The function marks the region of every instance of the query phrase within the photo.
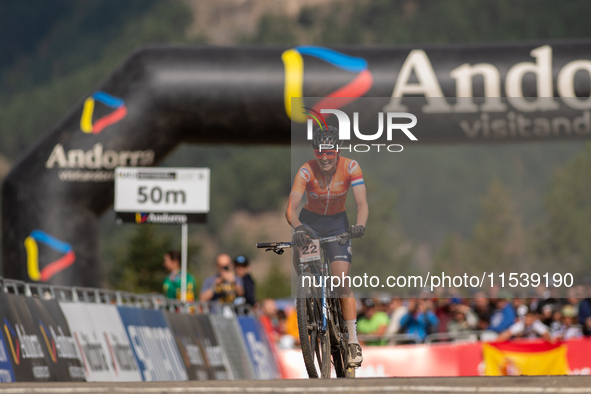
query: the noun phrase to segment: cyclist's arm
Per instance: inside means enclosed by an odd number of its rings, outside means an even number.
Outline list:
[[[302,224],[299,219],[295,213],[296,208],[300,205],[304,194],[296,191],[291,191],[287,208],[285,214],[287,220],[291,227],[295,228]]]
[[[365,227],[367,222],[369,213],[366,192],[366,188],[364,184],[352,187],[355,200],[357,204],[357,220],[356,224],[361,225]]]

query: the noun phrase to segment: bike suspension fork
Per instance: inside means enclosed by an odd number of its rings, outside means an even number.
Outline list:
[[[328,328],[328,323],[327,292],[327,283],[326,285],[327,277],[327,268],[323,265],[320,271],[321,277],[325,279],[322,282],[322,299],[321,297],[322,305],[322,332],[326,332]]]

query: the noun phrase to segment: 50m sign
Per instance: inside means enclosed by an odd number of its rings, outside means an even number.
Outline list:
[[[194,222],[191,218],[198,214],[201,219],[209,212],[210,172],[208,168],[162,168],[122,167],[115,170],[115,210],[119,219],[139,223],[179,223]]]

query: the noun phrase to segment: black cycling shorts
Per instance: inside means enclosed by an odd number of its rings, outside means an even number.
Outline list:
[[[302,209],[299,218],[300,222],[317,237],[325,237],[339,235],[349,230],[349,222],[345,211],[334,215],[321,215]],[[351,247],[351,239],[345,245],[341,245],[337,242],[331,242],[326,244],[326,249],[328,256],[330,262],[337,261],[345,261],[351,263],[352,248]]]

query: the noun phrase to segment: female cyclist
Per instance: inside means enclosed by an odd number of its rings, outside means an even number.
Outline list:
[[[361,238],[365,231],[365,227],[368,217],[368,207],[364,182],[359,164],[354,160],[342,157],[336,148],[341,146],[338,129],[329,125],[327,128],[319,128],[314,132],[312,143],[315,159],[307,162],[299,170],[294,182],[286,211],[286,219],[294,229],[293,242],[296,247],[301,247],[310,243],[310,238],[338,235],[349,230],[353,238]],[[357,336],[356,321],[357,315],[355,298],[346,280],[338,290],[343,315],[349,334],[349,367],[360,367],[363,357]],[[343,246],[335,242],[329,243],[326,248],[331,266],[332,275],[342,278],[349,275],[351,264],[351,240]],[[350,227],[345,210],[346,196],[351,185],[357,206],[357,223]],[[297,218],[295,212],[302,199],[305,192],[308,201]],[[335,149],[327,150],[323,148],[330,145]],[[298,253],[293,253],[297,260]]]

